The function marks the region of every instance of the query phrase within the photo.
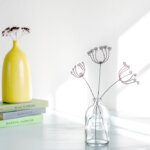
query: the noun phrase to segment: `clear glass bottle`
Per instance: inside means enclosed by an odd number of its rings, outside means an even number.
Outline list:
[[[99,99],[93,99],[93,104],[89,107],[88,108],[85,115],[85,142],[90,145],[104,145],[108,143],[109,143],[110,138],[109,131],[110,124],[109,115],[107,108],[103,105],[101,100]]]

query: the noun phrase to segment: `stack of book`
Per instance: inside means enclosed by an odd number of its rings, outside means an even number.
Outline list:
[[[32,101],[24,103],[12,104],[2,103],[1,101],[0,106],[0,128],[10,127],[14,126],[23,125],[32,124],[42,122],[43,118],[43,113],[47,112],[46,111],[46,107],[48,106],[48,101],[44,100],[33,99]]]

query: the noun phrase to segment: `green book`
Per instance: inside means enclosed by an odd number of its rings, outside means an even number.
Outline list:
[[[29,102],[21,103],[14,104],[11,104],[0,102],[0,112],[7,112],[14,111],[25,110],[29,109],[40,108],[47,107],[48,105],[48,101],[44,100],[34,99]]]
[[[32,115],[34,116],[30,116],[19,118],[7,120],[4,120],[0,121],[0,128],[12,127],[16,126],[25,125],[38,123],[42,122],[43,118],[43,115]]]

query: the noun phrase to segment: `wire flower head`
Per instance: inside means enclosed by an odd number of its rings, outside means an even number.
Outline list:
[[[133,73],[130,69],[130,66],[125,63],[127,62],[123,62],[123,66],[119,71],[118,75],[119,77],[119,81],[123,83],[124,84],[128,84],[135,83],[139,84],[139,80],[138,82],[136,79],[137,74]]]
[[[101,47],[96,47],[93,49],[92,49],[86,53],[90,56],[90,57],[93,62],[98,64],[102,64],[108,61],[110,54],[111,47],[107,46],[99,46]]]
[[[26,27],[23,27],[21,28],[24,33],[30,33],[30,29]]]
[[[24,34],[30,33],[30,29],[28,27],[24,27],[12,26],[14,27],[9,27],[5,28],[2,32],[2,36],[8,37],[7,36],[11,37],[12,40],[16,40],[21,38]]]
[[[71,73],[74,77],[79,78],[83,77],[85,73],[85,67],[84,62],[80,62],[82,63],[79,63],[73,67]]]

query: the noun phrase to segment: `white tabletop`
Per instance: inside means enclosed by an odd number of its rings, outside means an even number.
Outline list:
[[[84,139],[84,126],[80,124],[74,123],[62,118],[57,115],[53,114],[48,117],[46,123],[33,125],[15,127],[11,128],[8,128],[0,129],[0,150],[150,150],[150,144],[147,144],[141,141],[138,141],[133,138],[130,138],[124,135],[122,135],[117,133],[115,128],[113,127],[112,126],[111,137],[111,141],[109,145],[104,147],[90,147],[85,144]]]

